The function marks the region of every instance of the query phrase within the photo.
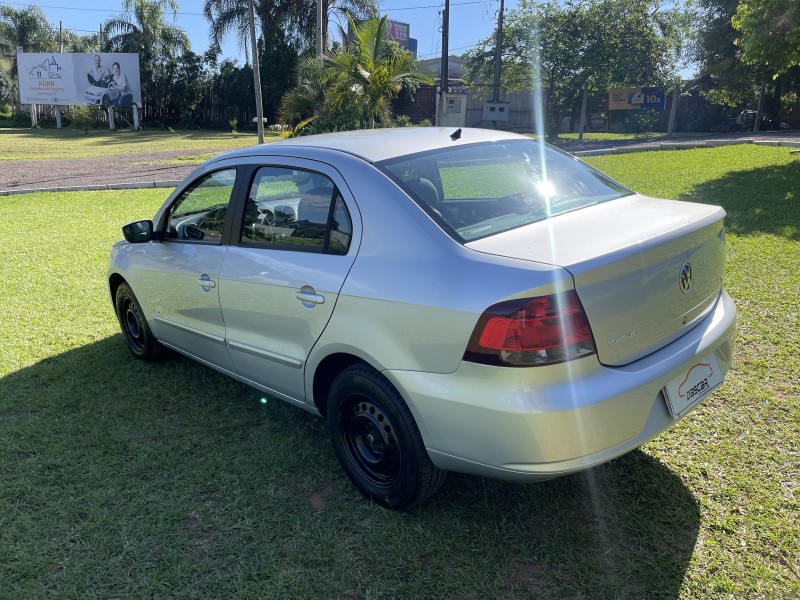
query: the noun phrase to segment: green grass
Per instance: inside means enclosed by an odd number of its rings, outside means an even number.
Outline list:
[[[80,158],[116,155],[135,155],[152,152],[183,150],[207,151],[211,149],[231,149],[249,146],[258,143],[255,134],[237,134],[212,130],[166,132],[153,130],[133,131],[129,129],[111,130],[90,130],[87,135],[82,131],[64,128],[60,129],[0,129],[0,160],[41,160],[59,158]],[[280,139],[279,135],[267,135],[265,142]],[[194,157],[183,157],[189,162],[193,162]]]
[[[648,139],[667,138],[667,133],[663,132],[643,132],[621,133],[593,132],[584,132],[584,141],[623,141]],[[556,142],[569,142],[577,141],[579,137],[579,133],[559,133]],[[708,132],[675,132],[671,138],[687,138],[702,136],[707,136]]]
[[[323,421],[276,400],[262,406],[259,393],[179,356],[153,366],[132,360],[118,331],[104,282],[107,254],[123,223],[152,215],[166,194],[160,190],[25,195],[2,198],[4,217],[0,222],[0,545],[0,598],[133,597],[224,598],[791,598],[800,597],[800,363],[800,233],[800,162],[784,149],[740,146],[702,150],[659,152],[592,158],[591,162],[645,193],[721,204],[729,212],[727,286],[740,310],[736,359],[727,383],[705,405],[642,449],[584,474],[532,485],[519,485],[453,474],[433,502],[401,515],[366,503],[345,479],[332,454]]]

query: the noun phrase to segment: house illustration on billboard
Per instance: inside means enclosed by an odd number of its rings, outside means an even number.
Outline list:
[[[59,79],[63,76],[59,73],[63,68],[59,65],[54,56],[45,60],[41,63],[31,68],[28,74],[32,77],[34,76],[40,79],[44,78]]]

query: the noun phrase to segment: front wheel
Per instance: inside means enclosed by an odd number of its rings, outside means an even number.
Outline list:
[[[154,337],[145,318],[144,314],[133,292],[127,283],[121,283],[116,290],[115,305],[117,316],[128,347],[136,357],[149,362],[155,361],[162,357],[164,348]]]
[[[334,449],[344,471],[360,491],[375,502],[394,509],[407,509],[423,502],[436,492],[444,481],[446,473],[435,467],[430,460],[411,412],[396,389],[378,372],[366,365],[360,364],[345,369],[333,382],[329,395],[327,421]]]

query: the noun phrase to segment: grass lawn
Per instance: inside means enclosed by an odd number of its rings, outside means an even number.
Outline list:
[[[593,132],[585,132],[583,137],[584,141],[597,141],[610,140],[615,141],[638,140],[662,138],[667,138],[666,132],[643,132],[621,133]],[[579,133],[559,133],[556,141],[556,145],[560,145],[564,142],[570,142],[577,141],[579,137]],[[703,136],[709,135],[703,132],[698,133],[688,132],[677,132],[673,134],[673,138],[679,138]]]
[[[721,204],[728,212],[728,289],[741,309],[736,360],[727,382],[705,405],[642,449],[586,473],[528,486],[452,474],[435,500],[407,513],[394,513],[366,503],[349,484],[332,454],[323,421],[276,400],[261,405],[259,393],[179,356],[151,366],[132,359],[118,330],[104,281],[107,254],[123,223],[152,215],[165,196],[164,190],[39,194],[1,198],[4,215],[0,225],[0,598],[104,597],[249,598],[796,598],[800,596],[800,221],[800,161],[784,148],[736,146],[591,158],[590,162],[644,193]]]
[[[115,155],[134,155],[153,152],[178,150],[199,151],[231,149],[257,144],[257,135],[209,130],[167,132],[154,130],[133,131],[129,129],[109,130],[91,130],[87,133],[72,129],[58,129],[0,129],[0,160],[16,160],[66,158],[80,158]],[[265,131],[265,141],[273,141],[281,137]]]

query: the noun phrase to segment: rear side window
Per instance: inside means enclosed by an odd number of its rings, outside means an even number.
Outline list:
[[[396,182],[450,233],[457,241],[466,242],[506,231],[577,209],[630,194],[628,189],[588,166],[561,153],[531,140],[521,140],[470,145],[400,157],[376,165]]]
[[[201,178],[184,191],[169,211],[166,238],[191,242],[220,243],[227,210],[236,177],[236,169],[227,169],[212,173]]]
[[[247,198],[240,236],[240,244],[263,244],[278,248],[344,254],[348,251],[352,235],[352,221],[340,193],[331,179],[320,173],[285,167],[262,167],[256,172]]]

